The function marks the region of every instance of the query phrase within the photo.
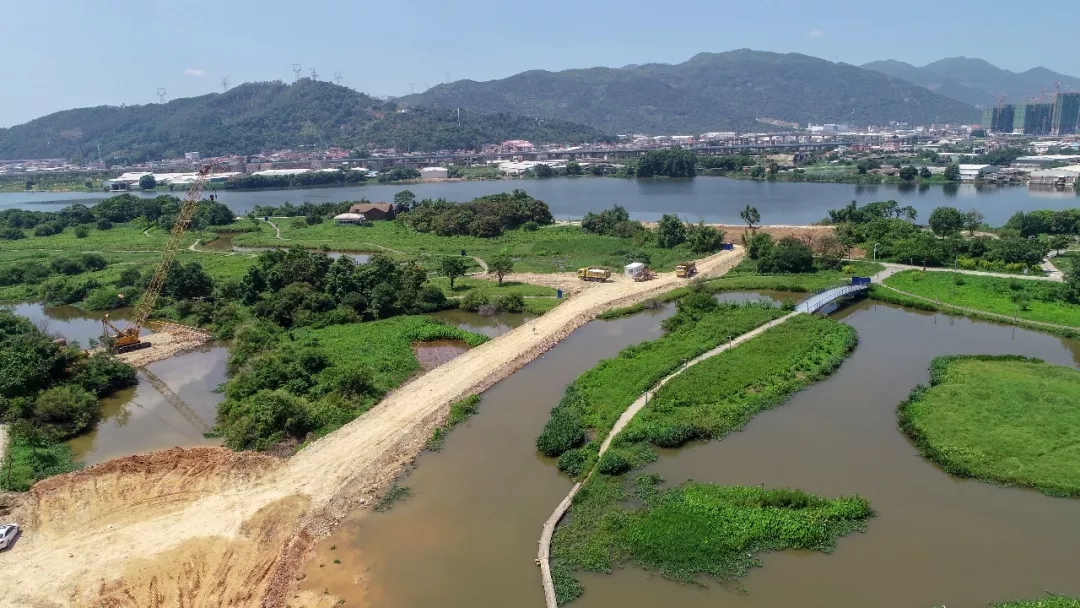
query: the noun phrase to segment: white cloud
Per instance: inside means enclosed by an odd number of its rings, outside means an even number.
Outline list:
[[[819,29],[812,29],[808,32],[808,36],[814,38],[820,38],[825,36],[824,32]]]
[[[195,68],[188,68],[183,71],[184,75],[201,78],[205,77],[208,73],[204,70]]]

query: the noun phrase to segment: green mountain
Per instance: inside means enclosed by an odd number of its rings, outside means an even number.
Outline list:
[[[594,128],[556,120],[541,121],[508,113],[479,113],[418,107],[404,108],[331,83],[302,79],[290,86],[280,82],[247,83],[224,92],[139,106],[103,106],[62,111],[0,131],[0,159],[57,158],[96,158],[99,145],[102,156],[124,162],[175,157],[194,150],[207,157],[228,154],[253,154],[267,149],[339,146],[350,148],[393,148],[406,151],[428,151],[477,147],[510,139],[526,139],[536,142],[578,142],[607,140],[612,137]]]
[[[860,67],[905,80],[962,102],[983,107],[993,106],[1002,95],[1011,103],[1023,102],[1047,93],[1048,97],[1054,94],[1059,82],[1063,90],[1080,90],[1080,79],[1052,71],[1043,67],[1036,67],[1023,72],[1014,72],[997,67],[982,59],[962,57],[954,57],[940,60],[920,67],[894,60],[877,61],[865,64]]]
[[[919,124],[950,122],[978,122],[980,116],[974,107],[936,94],[908,82],[872,71],[798,54],[781,54],[744,50],[721,53],[702,53],[681,64],[649,64],[610,68],[575,69],[556,72],[533,70],[499,80],[480,82],[467,80],[439,85],[423,93],[405,97],[402,101],[432,106],[488,112],[505,112],[583,123],[606,131],[684,134],[718,130],[762,131],[769,128],[762,120],[798,122],[829,122],[862,125],[902,121]]]

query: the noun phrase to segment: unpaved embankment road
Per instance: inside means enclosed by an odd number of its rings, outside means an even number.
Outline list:
[[[604,310],[642,300],[686,283],[669,273],[640,284],[620,276],[605,284],[591,284],[551,312],[468,352],[397,389],[366,414],[285,461],[257,453],[233,453],[221,448],[177,449],[118,459],[37,484],[31,491],[32,516],[15,550],[0,553],[0,606],[103,606],[108,608],[158,606],[285,606],[295,585],[295,578],[317,539],[327,534],[351,509],[371,501],[418,452],[455,400],[486,389],[523,366]],[[711,256],[697,263],[702,276],[721,275],[742,260],[740,250]]]

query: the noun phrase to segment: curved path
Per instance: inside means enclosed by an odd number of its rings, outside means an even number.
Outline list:
[[[885,266],[884,270],[872,276],[873,282],[878,283],[895,274],[908,270],[924,270],[928,272],[953,272],[961,274],[976,276],[985,276],[1010,279],[1035,280],[1059,282],[1063,280],[1061,276],[1029,275],[960,269],[956,269],[945,267],[929,267],[923,268],[922,266],[891,263],[877,262]]]
[[[781,324],[802,313],[797,311],[767,323],[744,334],[689,361],[685,365],[666,377],[636,400],[624,411],[602,443],[598,455],[602,456],[608,449],[613,439],[648,402],[655,393],[670,380],[684,372],[688,368],[755,337],[768,330]],[[538,560],[541,569],[545,600],[547,608],[558,608],[550,566],[550,546],[554,531],[558,523],[571,506],[573,498],[595,470],[595,466],[584,481],[576,483],[566,497],[559,504],[544,525],[539,543]]]
[[[1078,332],[1080,328],[1071,326],[1018,318],[1018,317],[951,304],[898,289],[879,282],[880,286],[911,298],[924,301],[940,308],[946,308],[987,318],[1001,320],[1013,325],[1023,326],[1027,325],[1037,328],[1041,327]]]

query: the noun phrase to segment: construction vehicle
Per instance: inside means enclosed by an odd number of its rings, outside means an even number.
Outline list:
[[[592,267],[587,267],[578,269],[577,275],[580,280],[603,282],[610,278],[611,274],[610,270],[606,268]]]
[[[646,266],[640,271],[632,275],[635,282],[640,282],[650,280],[657,277],[656,276],[655,272],[650,268]]]
[[[182,240],[202,195],[202,191],[212,172],[212,165],[205,165],[198,173],[182,204],[159,263],[141,299],[131,320],[122,328],[112,323],[107,314],[102,320],[106,345],[118,354],[150,347],[150,343],[141,339],[140,335],[143,325],[153,310],[161,291],[169,270],[181,245]]]
[[[694,276],[697,272],[696,263],[692,261],[687,262],[682,262],[675,267],[676,276],[680,278],[689,278]]]

